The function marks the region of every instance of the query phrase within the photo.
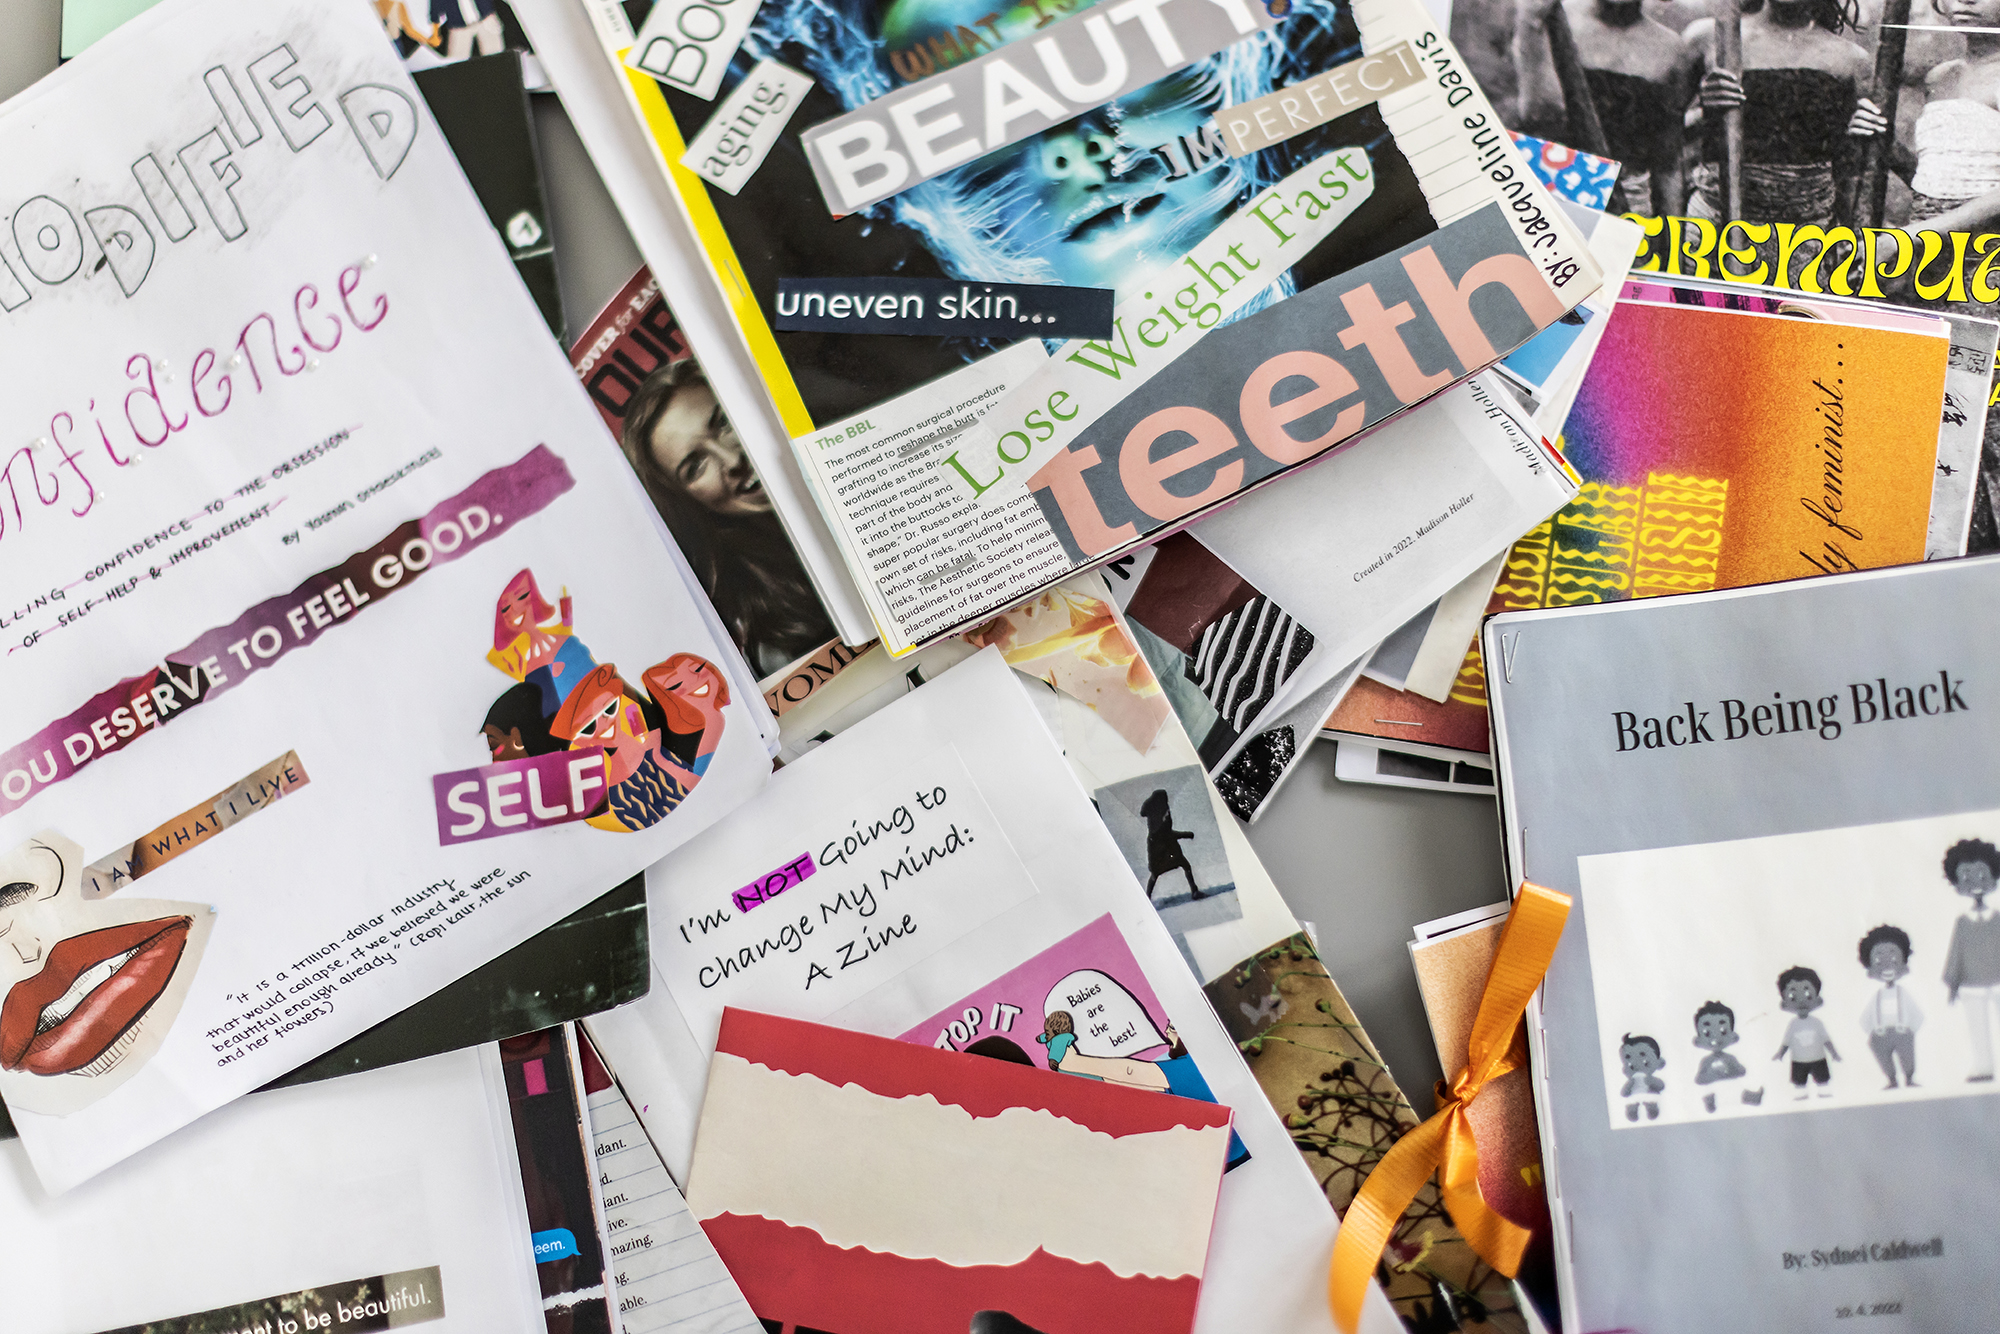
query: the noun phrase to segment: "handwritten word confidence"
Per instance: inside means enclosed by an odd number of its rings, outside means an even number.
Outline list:
[[[99,481],[133,465],[147,451],[164,447],[173,437],[225,414],[234,403],[261,394],[310,369],[319,355],[332,354],[347,340],[349,327],[364,333],[377,329],[391,309],[387,295],[362,292],[364,268],[357,263],[341,269],[326,299],[314,282],[301,283],[276,314],[262,310],[245,321],[232,345],[204,347],[192,356],[184,384],[170,381],[162,358],[145,351],[131,353],[122,364],[130,388],[106,388],[103,409],[94,395],[80,412],[60,408],[49,417],[48,436],[54,458],[26,443],[14,449],[0,468],[0,542],[26,531],[30,515],[53,507],[79,520],[89,514],[97,501]]]

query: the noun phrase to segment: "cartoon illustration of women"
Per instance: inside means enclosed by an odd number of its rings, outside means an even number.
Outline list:
[[[542,597],[531,570],[523,569],[510,579],[496,603],[493,648],[487,655],[489,661],[514,680],[535,685],[540,692],[543,717],[553,717],[580,681],[597,665],[587,647],[574,634],[572,601],[566,590],[560,594],[560,621],[549,623],[558,610]]]
[[[551,734],[572,749],[603,746],[608,805],[587,823],[616,833],[648,828],[673,812],[699,782],[718,741],[724,720],[719,709],[728,702],[727,684],[713,665],[691,654],[677,654],[641,674],[662,721],[654,724],[611,664],[597,666],[567,698],[550,726]],[[694,756],[686,759],[665,745],[667,731],[684,728],[695,734]]]
[[[1915,1036],[1924,1019],[1915,998],[1900,980],[1908,974],[1911,943],[1907,933],[1892,925],[1884,924],[1870,930],[1859,940],[1858,955],[1867,975],[1881,985],[1870,997],[1861,1014],[1861,1026],[1869,1035],[1869,1044],[1887,1080],[1886,1090],[1898,1088],[1897,1064],[1900,1060],[1903,1086],[1915,1088]]]
[[[1948,1003],[1956,1004],[1964,996],[1973,1068],[1967,1082],[1991,1082],[1995,1071],[1991,1029],[1994,1008],[2000,1008],[2000,916],[1986,903],[2000,874],[2000,849],[1985,840],[1967,839],[1954,844],[1944,856],[1943,871],[1958,893],[1972,899],[1972,909],[1956,921],[1948,948],[1943,979],[1948,990]]]
[[[681,735],[697,734],[693,757],[681,761],[698,777],[705,773],[724,729],[721,708],[730,701],[727,682],[714,665],[691,653],[677,653],[643,673],[642,680],[652,700],[658,704],[668,731]]]
[[[1140,815],[1147,821],[1147,852],[1150,876],[1146,888],[1149,900],[1160,876],[1178,869],[1186,878],[1191,898],[1198,900],[1206,896],[1196,884],[1188,858],[1179,844],[1196,836],[1191,832],[1173,828],[1173,818],[1167,791],[1156,788],[1140,806]]]
[[[95,1101],[134,1073],[158,1047],[180,1007],[214,918],[206,906],[151,900],[84,900],[80,894],[81,847],[57,835],[45,833],[0,858],[0,1088],[12,1108],[60,1116]]]

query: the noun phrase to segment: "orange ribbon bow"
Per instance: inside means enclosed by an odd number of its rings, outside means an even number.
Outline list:
[[[1514,1276],[1531,1234],[1490,1207],[1478,1187],[1478,1152],[1466,1109],[1489,1081],[1526,1063],[1525,1031],[1520,1024],[1526,1004],[1546,973],[1571,905],[1570,896],[1524,881],[1504,926],[1468,1042],[1468,1064],[1443,1094],[1439,1112],[1398,1139],[1369,1175],[1343,1217],[1334,1248],[1329,1279],[1329,1296],[1335,1321],[1350,1334],[1358,1328],[1363,1297],[1395,1225],[1436,1168],[1439,1172],[1440,1193],[1452,1220],[1476,1253],[1503,1275]]]

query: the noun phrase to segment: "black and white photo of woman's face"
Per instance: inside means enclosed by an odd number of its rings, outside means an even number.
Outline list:
[[[769,513],[773,506],[733,426],[710,388],[697,380],[677,390],[653,426],[647,445],[660,472],[703,508],[718,515],[734,517]]]

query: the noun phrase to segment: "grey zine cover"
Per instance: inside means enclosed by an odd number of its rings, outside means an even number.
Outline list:
[[[1575,905],[1529,1026],[1567,1324],[1579,1329],[1807,1331],[1869,1316],[1868,1329],[1991,1331],[2000,1281],[1994,1044],[2000,1016],[2000,764],[2000,620],[2000,557],[1980,557],[1731,591],[1498,615],[1485,625],[1496,761],[1511,875],[1575,895]]]

